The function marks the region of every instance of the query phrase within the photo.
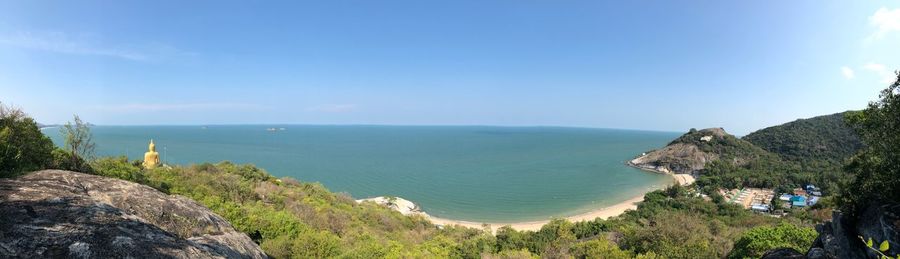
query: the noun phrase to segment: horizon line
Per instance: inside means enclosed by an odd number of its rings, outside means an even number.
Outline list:
[[[632,131],[661,132],[662,133],[682,133],[688,131],[663,130],[622,128],[587,126],[542,125],[502,125],[480,124],[382,124],[372,123],[344,124],[322,124],[286,123],[223,123],[201,124],[101,124],[89,123],[90,126],[104,126],[127,127],[156,126],[250,126],[272,126],[276,125],[289,126],[357,126],[364,127],[369,126],[392,127],[483,127],[506,128],[558,128],[581,129],[625,130]],[[40,128],[43,129],[64,125],[65,123],[59,124],[42,124],[47,126]]]

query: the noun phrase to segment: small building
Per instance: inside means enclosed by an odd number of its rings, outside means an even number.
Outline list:
[[[793,196],[791,199],[791,206],[794,207],[806,207],[807,205],[807,201],[806,197],[802,196]]]
[[[711,141],[713,136],[709,135],[710,136],[704,136],[699,139],[704,142],[708,142]]]
[[[779,200],[784,201],[790,201],[793,196],[794,195],[788,194],[782,194],[779,198]]]
[[[769,205],[761,204],[756,204],[751,206],[751,210],[757,212],[769,212],[770,209]]]
[[[808,194],[805,189],[799,188],[797,188],[793,190],[793,194],[796,196],[807,196]]]
[[[812,194],[810,195],[817,196],[823,196],[821,192],[819,191],[812,191],[808,193]]]
[[[809,206],[813,206],[814,205],[819,201],[820,197],[814,196],[813,196],[808,199],[807,203]]]

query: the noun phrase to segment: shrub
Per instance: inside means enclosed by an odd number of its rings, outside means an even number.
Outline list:
[[[12,177],[27,172],[42,169],[49,165],[52,159],[51,154],[54,147],[52,141],[47,137],[41,133],[35,121],[19,109],[7,107],[0,103],[0,177]]]
[[[620,249],[615,245],[604,239],[595,239],[588,241],[579,243],[572,248],[572,255],[578,258],[607,258],[611,259],[626,258],[632,258],[633,254],[628,251],[624,251]]]
[[[782,223],[776,226],[764,226],[753,228],[743,234],[740,239],[736,242],[729,258],[759,258],[767,251],[782,248],[792,248],[801,251],[807,250],[817,236],[817,232],[813,229],[809,228],[800,227],[786,223]]]

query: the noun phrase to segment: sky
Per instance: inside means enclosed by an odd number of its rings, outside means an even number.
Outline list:
[[[893,71],[900,68],[900,1],[501,1],[331,1],[240,2],[210,1],[0,1],[0,102],[23,109],[41,123],[63,123],[75,115],[99,125],[327,124],[562,126],[682,131],[692,128],[722,127],[737,135],[802,118],[864,108],[894,78]]]

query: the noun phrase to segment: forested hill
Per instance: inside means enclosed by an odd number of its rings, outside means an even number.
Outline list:
[[[799,119],[788,123],[759,130],[741,138],[763,149],[779,155],[786,160],[797,162],[814,161],[820,161],[838,165],[864,147],[863,143],[855,132],[845,121],[845,116],[848,112],[834,114],[815,117],[807,119]]]
[[[824,187],[826,191],[835,191],[837,179],[843,178],[841,167],[844,161],[861,149],[863,145],[856,133],[848,125],[843,119],[846,112],[807,119],[802,119],[792,122],[759,130],[743,138],[736,138],[720,128],[697,130],[693,129],[670,142],[666,147],[651,151],[631,161],[630,164],[643,168],[676,173],[699,173],[698,184],[711,189],[720,188],[758,187],[769,188],[790,188],[810,183]]]

